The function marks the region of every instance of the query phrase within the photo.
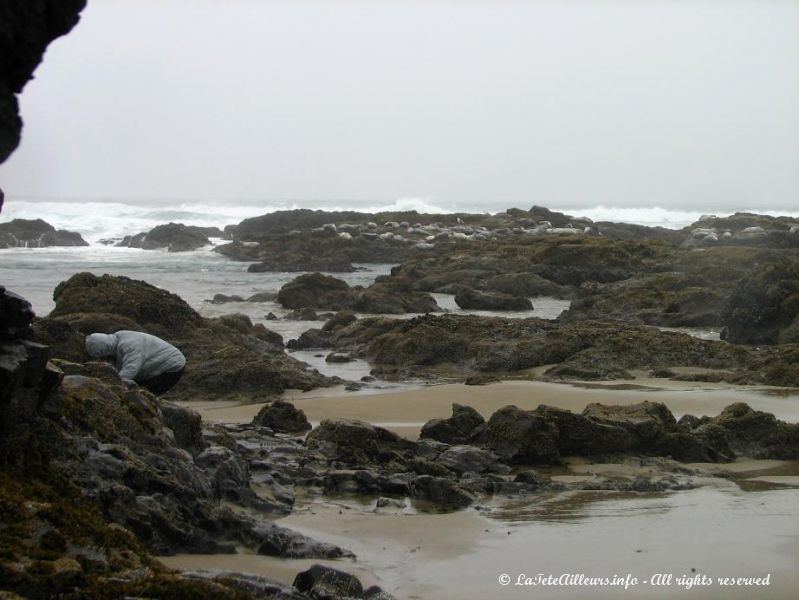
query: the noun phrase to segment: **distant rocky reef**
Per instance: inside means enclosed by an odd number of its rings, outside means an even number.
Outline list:
[[[211,244],[209,237],[222,237],[223,233],[219,228],[211,227],[188,226],[183,224],[171,222],[167,224],[157,226],[148,232],[144,232],[131,236],[126,236],[115,246],[122,247],[140,248],[149,250],[166,248],[170,252],[179,252],[196,250]]]
[[[79,233],[63,230],[57,230],[50,224],[40,219],[31,220],[21,219],[15,219],[6,223],[0,223],[0,248],[13,248],[18,247],[35,248],[57,246],[89,246]]]

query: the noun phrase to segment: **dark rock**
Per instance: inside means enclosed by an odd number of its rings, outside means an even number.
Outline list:
[[[31,333],[31,340],[43,344],[49,347],[52,356],[74,362],[82,362],[89,359],[85,349],[85,336],[77,331],[70,323],[61,320],[46,318],[36,318],[33,322]]]
[[[430,475],[419,475],[410,483],[410,495],[413,499],[427,501],[444,510],[455,510],[466,507],[473,503],[475,498],[471,493],[463,489],[448,479],[441,477],[434,477]]]
[[[347,354],[337,353],[330,353],[325,357],[325,362],[330,363],[344,363],[351,362],[354,360],[351,356]]]
[[[520,472],[515,476],[514,481],[534,486],[539,486],[542,482],[536,471],[531,469]]]
[[[465,309],[499,311],[521,311],[534,309],[532,303],[528,298],[496,292],[483,292],[466,287],[464,287],[455,295],[455,301],[461,309]]]
[[[357,320],[355,313],[350,310],[344,309],[337,312],[337,313],[322,326],[322,331],[329,332],[349,325]]]
[[[485,427],[477,436],[475,441],[491,449],[504,461],[510,464],[559,464],[561,459],[556,443],[557,431],[554,426],[543,417],[528,411],[522,410],[514,406],[506,406],[496,411],[487,422]]]
[[[487,385],[500,382],[502,380],[499,376],[488,374],[479,374],[475,375],[472,375],[466,378],[464,382],[465,385],[474,386],[478,386]]]
[[[483,417],[472,407],[456,404],[452,405],[452,417],[445,419],[434,419],[425,423],[421,430],[420,439],[430,439],[449,444],[460,444],[467,443],[476,429],[486,423]]]
[[[670,378],[675,376],[676,374],[674,371],[668,368],[657,368],[650,371],[650,377],[659,378]]]
[[[40,219],[33,220],[15,219],[6,223],[0,223],[0,248],[27,247],[31,248],[57,246],[86,246],[90,245],[77,233],[63,230],[57,230],[51,225]]]
[[[197,411],[163,400],[159,400],[159,408],[165,425],[172,430],[177,446],[184,449],[193,454],[197,454],[203,451],[207,445],[203,439],[202,430],[202,419]]]
[[[406,281],[400,278],[390,278],[376,283],[368,288],[356,287],[351,288],[344,281],[318,273],[308,273],[300,276],[283,286],[278,294],[278,301],[286,308],[301,308],[312,307],[331,310],[349,309],[353,311],[372,313],[387,313],[398,314],[410,312],[427,312],[439,310],[435,300],[427,294],[414,291]]]
[[[298,573],[294,580],[293,584],[296,589],[312,598],[361,598],[365,595],[361,582],[353,575],[324,565],[316,564],[305,571]]]
[[[49,317],[68,322],[83,334],[100,331],[111,333],[120,329],[139,330],[159,336],[179,348],[187,358],[186,370],[181,380],[169,393],[171,399],[219,398],[246,399],[270,398],[286,389],[310,389],[319,385],[331,385],[332,381],[285,354],[282,347],[282,337],[259,324],[254,325],[246,315],[226,315],[218,319],[204,319],[179,297],[140,281],[106,275],[101,277],[82,272],[57,286],[55,293],[56,306]],[[99,307],[109,312],[110,317],[92,313]],[[104,323],[110,328],[104,331],[96,327]]]
[[[345,557],[352,557],[351,553],[331,544],[316,541],[289,529],[272,524],[259,523],[252,530],[253,538],[261,542],[257,550],[257,554],[287,558],[316,558],[333,559]]]
[[[610,419],[587,418],[586,412],[594,405],[589,405],[581,416],[567,410],[541,405],[532,413],[544,419],[554,432],[555,444],[559,453],[563,456],[577,455],[584,456],[592,456],[606,454],[622,454],[630,451],[636,444],[638,440],[632,433],[621,424]],[[617,407],[623,409],[629,407]]]
[[[46,346],[25,340],[0,342],[0,438],[14,433],[17,428],[24,424],[33,422],[45,404],[49,404],[50,396],[61,381],[56,372],[48,372],[48,350]]]
[[[697,434],[706,434],[707,430],[717,427],[722,429],[731,450],[735,453],[757,459],[770,459],[793,460],[799,458],[799,424],[787,423],[777,420],[773,414],[754,410],[744,403],[735,403],[725,408],[722,413],[697,429]]]
[[[296,433],[301,433],[311,430],[311,426],[304,412],[288,402],[278,399],[268,403],[263,407],[252,421],[253,425],[265,426],[277,432]]]
[[[491,452],[473,446],[465,445],[456,445],[448,448],[435,459],[435,462],[459,474],[468,472],[479,473],[500,473],[507,472],[508,468],[500,463],[498,456]]]
[[[0,341],[8,341],[20,339],[27,336],[32,322],[35,316],[30,303],[25,299],[18,295],[0,286]]]
[[[18,145],[22,127],[16,95],[20,93],[40,62],[49,43],[58,37],[66,34],[78,23],[80,13],[86,5],[85,0],[65,0],[57,2],[24,2],[20,1],[4,2],[0,5],[0,21],[3,25],[3,33],[0,37],[0,54],[3,58],[0,68],[0,163],[4,162]]]
[[[379,454],[378,433],[376,428],[370,424],[362,421],[346,419],[323,420],[320,425],[309,433],[306,439],[309,449],[319,448],[324,449],[325,453],[361,465],[373,462]]]
[[[277,298],[277,294],[273,292],[259,292],[250,296],[245,300],[248,302],[274,302]]]
[[[212,299],[209,302],[213,304],[221,304],[233,302],[243,302],[244,300],[241,296],[235,295],[227,295],[219,293],[214,295]]]
[[[656,438],[663,431],[672,431],[676,429],[677,423],[675,417],[663,403],[645,401],[634,405],[616,405],[610,406],[597,403],[590,404],[582,411],[582,416],[587,417],[599,422],[628,428],[643,440]]]
[[[484,289],[517,297],[527,298],[537,296],[546,296],[559,298],[570,299],[576,295],[573,287],[563,286],[546,279],[535,273],[524,272],[522,273],[505,273],[488,278],[483,285]]]
[[[296,309],[286,314],[283,318],[287,320],[314,321],[318,319],[316,311],[313,308],[307,307],[300,309]]]
[[[331,308],[341,302],[342,293],[349,289],[348,284],[341,280],[318,273],[309,273],[300,276],[283,286],[279,292],[277,299],[280,304],[287,308]]]
[[[331,333],[323,331],[319,329],[313,328],[302,333],[298,339],[289,341],[287,345],[288,349],[296,350],[307,349],[326,348],[331,346],[333,341]]]
[[[157,226],[148,232],[144,232],[133,236],[126,236],[116,245],[122,247],[129,247],[147,249],[155,249],[166,248],[170,252],[179,252],[196,250],[211,243],[208,237],[210,233],[216,237],[221,237],[221,231],[216,228],[204,228],[193,226],[187,226],[183,224],[170,222],[164,225]]]
[[[722,338],[732,343],[760,344],[793,343],[799,342],[799,263],[787,261],[765,265],[740,281],[725,304],[722,316],[724,327]]]

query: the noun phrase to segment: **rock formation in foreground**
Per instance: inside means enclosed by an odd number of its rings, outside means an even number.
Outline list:
[[[66,34],[78,23],[80,13],[86,5],[86,0],[1,0],[0,5],[0,78],[0,163],[4,162],[15,149],[19,143],[22,126],[17,98],[39,64],[49,43],[58,37]]]
[[[254,324],[244,315],[228,315],[215,319],[205,319],[178,296],[144,282],[109,275],[97,276],[87,273],[80,273],[61,283],[54,292],[56,306],[48,317],[37,321],[35,328],[37,339],[51,346],[54,356],[75,362],[86,361],[82,346],[83,336],[95,332],[112,333],[121,329],[143,331],[165,339],[180,349],[187,358],[186,370],[180,382],[168,393],[171,399],[238,399],[243,400],[266,399],[289,388],[306,390],[333,384],[337,380],[325,377],[284,353],[282,337],[260,324]]]

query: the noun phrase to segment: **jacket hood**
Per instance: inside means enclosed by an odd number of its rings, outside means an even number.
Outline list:
[[[116,335],[110,334],[95,333],[86,337],[85,346],[88,354],[95,358],[114,355],[116,353],[117,339]]]

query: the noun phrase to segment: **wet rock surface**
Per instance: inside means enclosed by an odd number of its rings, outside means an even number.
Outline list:
[[[67,324],[80,334],[87,335],[95,332],[112,333],[121,329],[139,330],[159,336],[179,348],[187,358],[186,371],[178,384],[169,392],[170,399],[213,398],[230,398],[265,399],[288,388],[309,389],[333,384],[336,380],[324,376],[283,353],[281,336],[259,324],[253,324],[248,316],[232,314],[215,319],[204,319],[178,296],[140,281],[106,275],[99,277],[82,272],[59,285],[55,292],[56,306],[48,319]],[[38,340],[49,344],[52,338],[41,328]],[[65,347],[55,343],[54,352]],[[98,308],[109,312],[97,313]]]
[[[149,231],[130,236],[125,236],[116,246],[123,247],[140,248],[149,250],[166,248],[169,252],[182,252],[195,250],[211,244],[209,237],[222,237],[222,232],[216,227],[206,227],[188,226],[181,223],[170,223],[157,226]]]
[[[784,386],[799,386],[799,373],[796,369],[797,345],[785,345],[763,348],[727,344],[701,339],[682,333],[612,322],[584,320],[557,322],[534,318],[514,319],[468,315],[426,315],[407,320],[373,317],[360,319],[335,331],[309,330],[287,345],[291,348],[325,348],[367,359],[381,373],[392,371],[402,376],[430,374],[439,377],[443,366],[451,376],[463,377],[479,373],[498,374],[551,365],[544,373],[544,377],[555,380],[599,380],[632,379],[631,370],[662,370],[675,367],[691,367],[711,370],[717,381]]]
[[[722,320],[725,327],[722,333],[723,339],[733,343],[761,344],[790,343],[799,343],[799,262],[785,262],[777,264],[767,264],[739,282],[727,300],[722,315]]]
[[[310,308],[339,311],[346,310],[368,313],[385,313],[392,314],[415,313],[425,313],[440,310],[434,299],[427,294],[412,290],[404,280],[392,278],[379,281],[367,288],[358,286],[352,287],[342,280],[319,273],[310,273],[299,276],[283,286],[278,293],[277,300],[283,307],[295,309],[305,309]]]
[[[302,433],[311,430],[312,427],[305,414],[302,410],[295,408],[293,404],[279,399],[266,403],[253,420],[253,424],[267,427],[276,432],[295,433]]]
[[[37,248],[59,246],[89,246],[79,233],[63,230],[58,230],[48,223],[40,219],[31,220],[21,219],[15,219],[5,223],[0,223],[0,248],[13,248],[17,247],[28,248]]]

